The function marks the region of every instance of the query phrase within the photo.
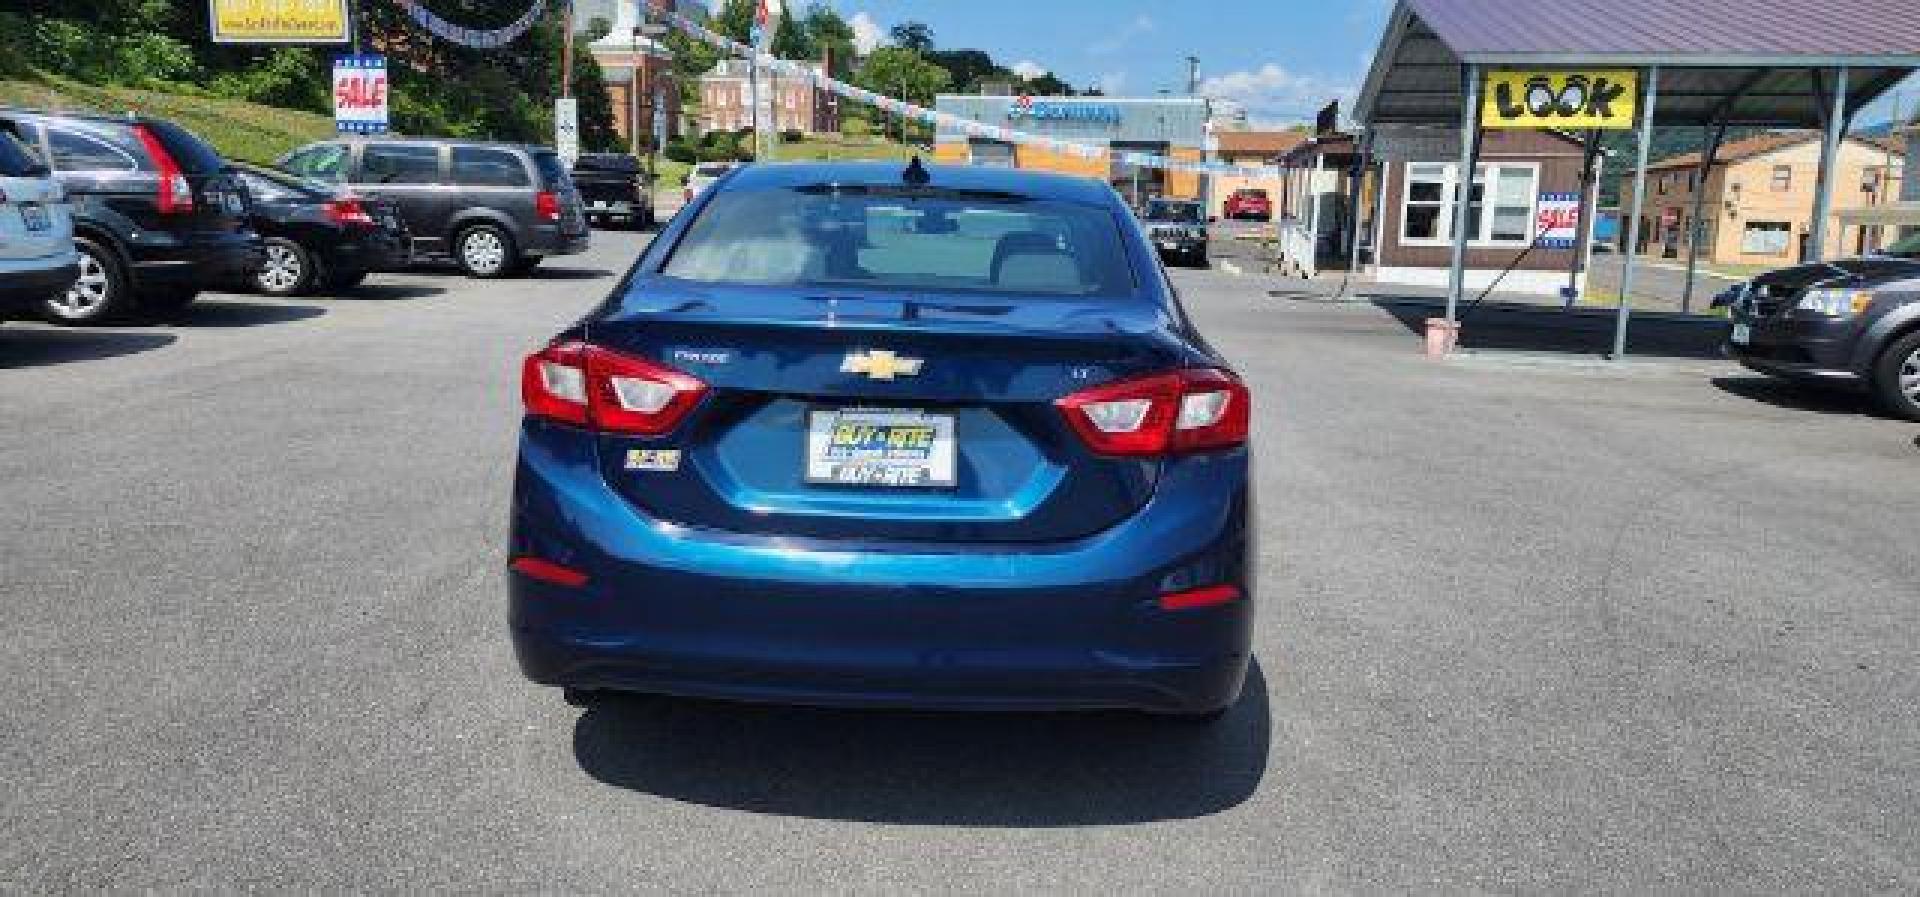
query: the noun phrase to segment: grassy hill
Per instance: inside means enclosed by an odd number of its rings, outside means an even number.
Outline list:
[[[0,80],[0,104],[59,109],[81,109],[118,114],[130,110],[173,120],[208,139],[225,157],[267,163],[295,146],[335,135],[334,121],[328,116],[215,97],[129,88],[89,85],[47,74],[25,79]]]

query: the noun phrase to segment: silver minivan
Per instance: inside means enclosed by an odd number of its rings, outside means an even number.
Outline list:
[[[0,126],[0,314],[43,314],[50,300],[69,292],[79,276],[79,258],[74,244],[71,209],[63,190],[36,152],[13,131]]]

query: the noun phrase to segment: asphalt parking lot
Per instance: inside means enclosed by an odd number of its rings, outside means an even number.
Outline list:
[[[1184,301],[1255,386],[1262,545],[1258,665],[1242,703],[1215,729],[1190,731],[1127,716],[859,713],[636,699],[581,712],[519,679],[505,635],[502,555],[522,353],[605,295],[646,236],[601,232],[590,254],[554,262],[529,279],[483,282],[430,273],[375,278],[359,296],[286,300],[214,296],[179,322],[81,331],[0,324],[0,526],[1,692],[0,890],[136,889],[1011,891],[1534,890],[1914,891],[1920,888],[1920,551],[1920,428],[1874,415],[1867,401],[1778,387],[1713,360],[1600,366],[1489,357],[1425,361],[1407,328],[1375,306],[1270,299],[1251,278],[1176,270]]]

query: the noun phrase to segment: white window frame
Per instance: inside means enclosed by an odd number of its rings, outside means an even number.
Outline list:
[[[1457,175],[1458,163],[1407,162],[1402,165],[1402,190],[1400,213],[1399,243],[1404,246],[1452,246],[1452,230],[1457,202],[1461,199]],[[1443,168],[1442,196],[1436,238],[1413,238],[1407,234],[1414,167],[1436,167]],[[1528,221],[1537,221],[1540,186],[1540,162],[1496,161],[1482,161],[1476,168],[1476,179],[1485,185],[1487,173],[1494,169],[1527,169],[1529,173],[1529,190]],[[1483,190],[1482,212],[1478,231],[1468,243],[1469,247],[1523,247],[1532,242],[1531,236],[1518,240],[1496,240],[1492,238],[1493,212],[1492,194]],[[1421,205],[1432,205],[1432,201],[1421,201]]]

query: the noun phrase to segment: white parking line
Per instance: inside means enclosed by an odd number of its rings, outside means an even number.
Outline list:
[[[1220,270],[1233,275],[1241,275],[1245,272],[1232,262],[1227,260],[1220,260],[1218,263]]]

